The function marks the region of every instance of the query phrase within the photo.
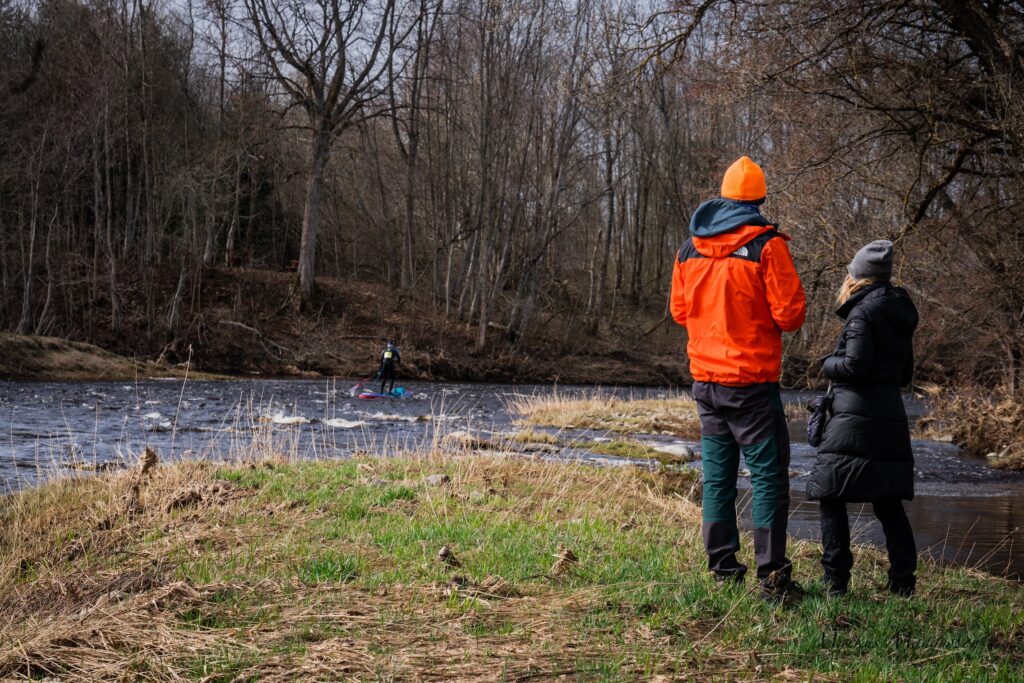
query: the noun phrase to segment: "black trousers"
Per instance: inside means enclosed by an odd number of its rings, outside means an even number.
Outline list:
[[[393,363],[383,363],[380,370],[381,388],[380,393],[385,393],[391,389],[393,389],[396,377],[395,367]],[[386,387],[390,381],[390,388],[386,390],[386,388]]]
[[[753,541],[758,580],[782,584],[789,581],[793,567],[786,555],[787,528],[790,497],[789,463],[790,445],[785,414],[777,382],[736,387],[696,381],[692,389],[700,420],[703,469],[702,534],[708,558],[708,568],[719,578],[743,578],[748,568],[736,559],[740,546],[736,508],[738,468],[742,454],[750,473],[752,492],[751,516],[753,524]]]
[[[873,511],[884,532],[889,561],[888,582],[890,590],[903,593],[914,591],[917,559],[916,545],[910,523],[899,499],[880,499],[872,502]],[[825,581],[835,586],[844,588],[848,585],[853,564],[853,558],[850,548],[850,531],[846,503],[822,499],[820,503],[820,517],[823,551],[821,563],[823,568]]]

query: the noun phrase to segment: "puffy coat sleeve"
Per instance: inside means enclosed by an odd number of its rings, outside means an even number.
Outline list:
[[[804,322],[806,313],[806,299],[804,290],[785,240],[781,238],[773,238],[766,243],[762,252],[763,274],[767,297],[772,317],[780,329],[785,332],[791,332],[800,328]]]
[[[914,356],[912,348],[911,348],[905,362],[900,381],[900,386],[905,386],[910,384],[913,378],[914,366]]]
[[[683,263],[677,258],[674,265],[670,299],[670,311],[675,321],[680,325],[685,327],[687,322],[687,304],[684,287],[685,283]]]
[[[872,330],[867,319],[861,316],[849,318],[842,332],[845,343],[845,355],[831,355],[825,359],[823,367],[824,374],[831,380],[838,381],[854,381],[866,374],[871,369],[874,353],[874,343]]]

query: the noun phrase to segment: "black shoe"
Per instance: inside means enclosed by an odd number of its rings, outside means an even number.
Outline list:
[[[823,583],[827,595],[831,597],[840,597],[846,595],[848,591],[848,585],[837,583],[826,580]]]
[[[825,574],[822,579],[822,583],[828,596],[837,597],[847,594],[849,577],[844,580]]]
[[[887,589],[891,594],[904,597],[910,597],[914,595],[915,591],[915,584],[911,583],[895,583],[890,581],[887,585]]]
[[[744,582],[745,571],[735,571],[733,572],[713,572],[713,576],[716,583],[720,585],[737,585],[742,586]]]
[[[761,583],[760,597],[770,603],[776,604],[785,607],[789,607],[798,603],[804,599],[807,593],[804,590],[797,582],[788,579],[780,581],[774,581],[766,580]]]

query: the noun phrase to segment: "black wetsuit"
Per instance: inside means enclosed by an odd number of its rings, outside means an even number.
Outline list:
[[[390,342],[381,353],[379,376],[381,380],[381,386],[380,393],[387,393],[393,390],[396,377],[395,367],[400,361],[400,356],[398,348]]]

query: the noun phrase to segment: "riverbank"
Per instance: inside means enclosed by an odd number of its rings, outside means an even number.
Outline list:
[[[133,672],[149,680],[421,679],[504,680],[717,678],[827,680],[1012,680],[1024,662],[1019,629],[1024,621],[1024,587],[977,572],[924,566],[917,596],[910,600],[884,595],[884,561],[874,550],[859,550],[851,596],[831,600],[812,582],[808,600],[789,611],[767,605],[747,589],[715,586],[705,571],[699,533],[699,510],[676,480],[634,468],[600,468],[450,453],[431,457],[317,462],[260,461],[223,466],[204,462],[145,465],[124,473],[58,481],[4,498],[0,507],[0,677],[99,680]],[[795,541],[792,553],[798,578],[816,576],[817,545]]]
[[[616,320],[586,334],[581,343],[581,321],[561,318],[539,323],[518,337],[500,326],[490,329],[483,347],[478,347],[478,328],[448,315],[432,303],[380,284],[320,277],[315,301],[304,309],[295,305],[295,274],[265,270],[214,268],[204,270],[202,292],[176,331],[167,330],[162,317],[154,318],[140,290],[123,292],[121,331],[115,332],[105,323],[103,310],[95,310],[96,321],[88,334],[78,332],[94,346],[48,338],[7,335],[0,337],[0,359],[12,352],[14,356],[0,361],[0,378],[33,379],[135,379],[140,362],[158,377],[188,365],[192,371],[239,377],[361,377],[376,370],[383,340],[394,337],[402,351],[401,378],[433,381],[549,382],[609,385],[683,385],[689,380],[678,326],[631,308],[616,315]],[[154,277],[154,297],[159,301],[171,299],[175,277]],[[63,376],[60,370],[71,349],[78,360]]]
[[[45,381],[126,380],[190,376],[194,379],[219,379],[227,376],[193,370],[190,374],[187,365],[170,366],[148,360],[129,358],[107,351],[90,344],[51,337],[19,335],[0,333],[0,379],[11,379]]]

